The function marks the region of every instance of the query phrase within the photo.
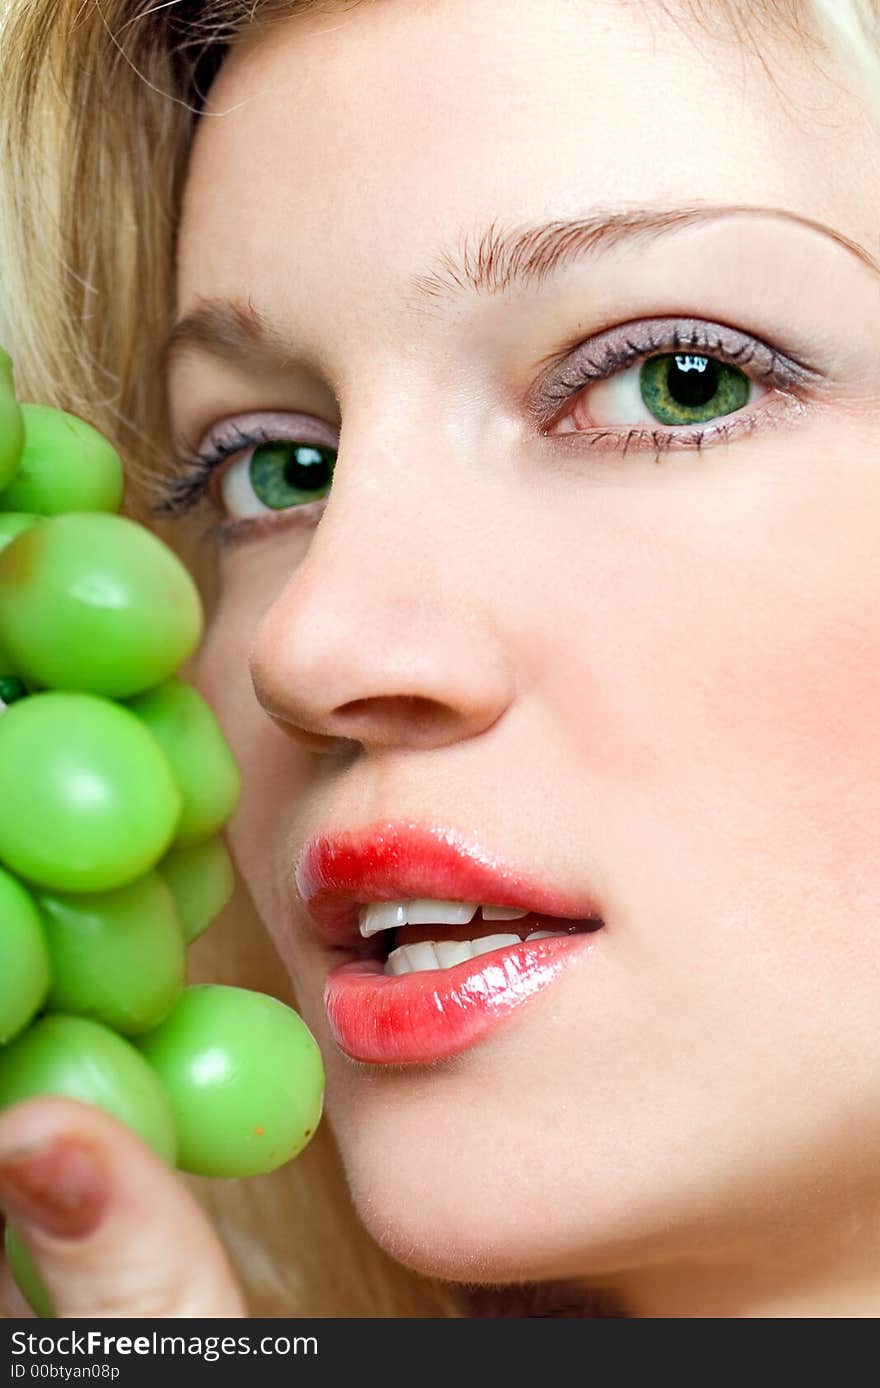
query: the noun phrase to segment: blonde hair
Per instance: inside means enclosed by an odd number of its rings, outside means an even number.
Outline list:
[[[0,316],[0,339],[13,356],[18,397],[58,405],[88,419],[112,439],[126,458],[130,481],[127,510],[148,519],[149,476],[162,468],[172,446],[157,352],[175,317],[176,230],[190,144],[208,85],[229,45],[242,36],[314,9],[340,10],[363,0],[37,0],[0,0]],[[465,1288],[423,1277],[388,1258],[367,1234],[353,1207],[332,1134],[325,1122],[305,1152],[280,1173],[244,1182],[191,1182],[196,1196],[209,1207],[245,1283],[252,1315],[380,1317],[616,1313],[599,1299],[587,1312],[570,1307],[551,1289],[484,1289],[479,1311]],[[720,18],[761,55],[761,39],[785,32],[802,40],[806,54],[830,47],[845,57],[853,86],[880,96],[880,0],[724,0],[687,0],[686,18],[709,29]],[[222,920],[193,948],[191,975],[272,991],[296,1005],[278,958],[241,885]],[[674,0],[655,1],[680,23],[682,6]]]

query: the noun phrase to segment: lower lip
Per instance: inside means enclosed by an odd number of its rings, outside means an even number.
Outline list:
[[[376,1064],[425,1064],[459,1054],[491,1034],[592,948],[602,931],[597,930],[509,945],[444,970],[427,970],[394,976],[384,974],[384,961],[375,958],[351,960],[332,969],[325,984],[324,1003],[334,1037],[341,1050],[355,1060]]]

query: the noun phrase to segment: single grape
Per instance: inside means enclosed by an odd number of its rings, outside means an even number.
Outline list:
[[[26,1026],[44,1003],[50,984],[49,954],[37,906],[22,884],[10,874],[0,868],[0,1044],[6,1044]]]
[[[12,360],[6,351],[0,346],[0,489],[4,489],[11,483],[19,468],[25,433],[22,411],[15,395]]]
[[[158,872],[150,872],[137,881],[108,893],[69,895],[40,892],[37,896],[50,956],[52,979],[46,1006],[52,1011],[88,1016],[127,1036],[151,1030],[165,1017],[183,989],[186,965],[184,940],[172,893]]]
[[[4,1240],[6,1259],[18,1287],[30,1307],[39,1318],[54,1318],[54,1312],[49,1294],[33,1260],[16,1229],[7,1221],[5,1228]]]
[[[216,834],[232,813],[240,788],[239,769],[214,713],[198,691],[175,676],[129,701],[128,706],[146,724],[167,757],[183,800],[183,808],[175,836],[175,844],[183,846],[196,844]]]
[[[13,512],[0,512],[0,552],[19,534],[30,527],[39,517],[27,513]],[[0,638],[0,675],[14,674],[14,663],[11,656]],[[0,699],[5,698],[0,691]]]
[[[24,440],[19,467],[14,479],[0,495],[0,511],[29,511],[45,516],[76,511],[118,511],[122,501],[124,484],[122,460],[108,440],[93,426],[75,415],[48,405],[25,403],[20,406],[24,425]]]
[[[182,804],[167,760],[148,730],[127,708],[91,695],[43,692],[19,700],[0,714],[0,860],[29,882],[51,890],[70,892],[108,891],[134,881],[158,863],[172,841]]]
[[[61,1014],[47,1014],[36,1021],[28,1030],[0,1051],[0,1110],[25,1099],[48,1095],[62,1096],[96,1105],[126,1124],[168,1164],[174,1166],[178,1150],[171,1104],[156,1073],[132,1044],[101,1024],[86,1018]]]
[[[23,531],[29,528],[41,518],[35,514],[24,512],[11,512],[0,512],[0,551]]]
[[[224,841],[217,836],[199,844],[173,849],[158,863],[157,869],[167,884],[174,899],[184,939],[187,944],[194,942],[212,923],[231,897],[234,889],[234,869]]]
[[[170,549],[145,528],[123,517],[97,511],[47,517],[18,536],[0,554],[0,634],[19,674],[32,685],[126,698],[160,683],[194,652],[201,635],[203,610],[191,576]]]
[[[159,1075],[172,1102],[179,1140],[178,1165],[185,1171],[208,1176],[242,1177],[270,1172],[294,1157],[306,1146],[317,1127],[323,1108],[324,1072],[320,1048],[301,1017],[274,997],[232,986],[204,984],[187,987],[167,1018],[157,1029],[134,1042]]]

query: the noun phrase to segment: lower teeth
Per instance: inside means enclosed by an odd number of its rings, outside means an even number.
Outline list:
[[[471,941],[425,941],[398,947],[390,952],[384,966],[384,973],[390,977],[406,973],[449,968],[464,961],[503,947],[523,942],[521,935],[504,933],[487,936]],[[524,938],[528,941],[559,935],[570,935],[570,931],[539,931],[532,932]]]

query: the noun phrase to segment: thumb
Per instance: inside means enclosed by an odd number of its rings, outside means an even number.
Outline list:
[[[134,1133],[104,1111],[68,1098],[36,1098],[17,1104],[0,1114],[0,1205],[30,1254],[58,1317],[243,1317],[248,1314],[225,1252],[205,1213],[180,1180]]]

